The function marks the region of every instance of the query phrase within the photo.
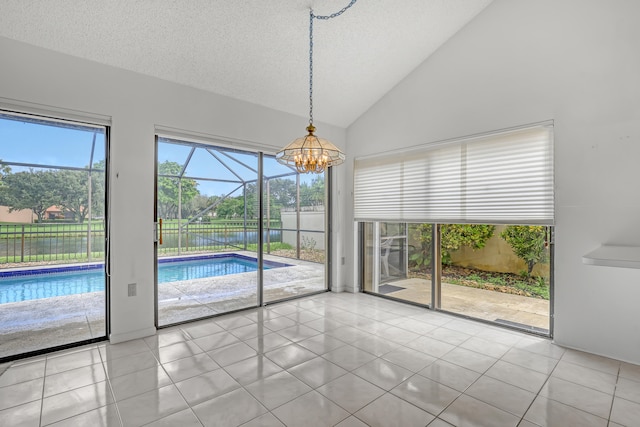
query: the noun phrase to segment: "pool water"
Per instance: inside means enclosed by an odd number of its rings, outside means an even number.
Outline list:
[[[104,291],[105,285],[105,275],[101,265],[97,265],[93,268],[41,274],[46,270],[37,270],[27,271],[17,276],[10,276],[0,277],[0,304],[84,293]],[[158,284],[179,281],[258,271],[256,259],[234,255],[228,256],[200,257],[188,260],[180,259],[160,259],[158,266]],[[288,266],[287,264],[264,262],[264,269]],[[59,267],[51,270],[61,270]]]
[[[15,278],[4,278],[0,279],[0,304],[53,297],[92,292],[104,291],[105,285],[104,271],[100,268],[95,270],[76,271],[65,273],[55,273],[44,275],[35,275],[19,276]]]
[[[185,261],[173,259],[161,260],[158,266],[158,283],[162,283],[211,277],[250,272],[258,271],[257,262],[255,259],[233,256],[226,256],[222,257],[198,259]],[[267,263],[264,263],[263,269],[269,269],[273,267]]]

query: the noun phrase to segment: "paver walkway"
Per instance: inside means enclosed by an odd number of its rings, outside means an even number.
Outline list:
[[[481,319],[509,324],[511,322],[544,330],[549,330],[549,317],[550,303],[546,300],[451,284],[443,283],[441,301],[443,310]],[[424,304],[431,304],[431,282],[423,279],[413,278],[389,282],[391,285],[404,288],[384,295]]]

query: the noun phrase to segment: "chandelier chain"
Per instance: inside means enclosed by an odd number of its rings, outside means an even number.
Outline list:
[[[313,15],[314,17],[318,19],[325,20],[331,19],[341,15],[355,4],[357,0],[352,0],[349,4],[339,11],[335,13],[328,15],[323,16],[319,15]]]
[[[309,124],[313,126],[313,21],[314,17],[313,10],[310,10],[310,16],[309,39]]]
[[[310,9],[309,43],[309,102],[310,106],[309,111],[309,124],[313,126],[313,21],[314,19],[326,20],[334,18],[341,15],[355,4],[357,0],[351,0],[349,4],[337,12],[329,15],[315,15],[312,9]]]

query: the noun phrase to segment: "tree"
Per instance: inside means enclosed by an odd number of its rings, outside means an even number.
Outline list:
[[[11,173],[11,167],[3,163],[1,159],[0,160],[0,187],[4,186],[2,178],[7,175]]]
[[[56,204],[56,196],[54,190],[55,177],[53,171],[32,170],[5,175],[2,179],[3,183],[0,194],[2,204],[8,206],[10,212],[17,210],[27,209],[31,209],[40,222],[44,219],[47,209],[51,206]]]
[[[227,219],[240,218],[244,216],[244,200],[242,196],[236,197],[229,197],[223,200],[217,207],[216,211],[219,218]]]
[[[242,200],[242,204],[244,204],[246,199],[246,211],[247,219],[257,219],[258,202],[257,193],[257,186],[255,183],[251,183],[245,185],[243,189],[243,195],[237,197]],[[240,215],[244,215],[244,207],[242,211]]]
[[[157,193],[158,213],[160,217],[167,218],[178,218],[179,185],[181,180],[181,191],[182,205],[188,206],[190,202],[199,192],[197,188],[197,182],[192,179],[181,179],[177,177],[182,172],[182,167],[179,163],[168,161],[168,160],[158,165],[158,188]],[[171,175],[169,176],[161,176],[163,175]]]
[[[500,236],[510,245],[516,256],[525,261],[527,265],[527,275],[531,276],[534,266],[538,263],[544,263],[547,259],[547,254],[545,242],[546,238],[546,227],[542,226],[530,226],[512,225],[505,228]]]
[[[52,206],[57,206],[73,214],[76,221],[82,223],[88,214],[88,170],[32,170],[10,174],[3,178],[3,184],[1,199],[2,204],[9,206],[10,210],[31,209],[41,222],[45,218],[46,210]],[[104,214],[104,173],[100,183],[98,174],[96,173],[93,189],[92,200],[95,207]]]
[[[105,217],[105,206],[106,184],[106,160],[102,160],[94,164],[91,172],[92,188],[92,215],[94,218],[99,217]]]
[[[300,190],[301,206],[323,206],[325,198],[325,187],[324,176],[321,175],[314,177],[310,185],[304,181],[300,186]]]
[[[458,250],[464,245],[473,249],[479,249],[484,247],[488,239],[494,235],[495,226],[484,224],[443,224],[440,226],[441,234],[441,262],[444,264],[450,264],[451,260],[451,252]],[[427,265],[431,262],[431,245],[432,239],[431,224],[421,224],[417,226],[418,240],[421,244],[421,248],[412,254],[410,259],[418,266]]]
[[[288,208],[295,207],[297,194],[296,187],[296,182],[297,181],[285,178],[275,178],[267,181],[269,186],[265,183],[264,191],[269,191],[269,214],[271,220],[280,220],[282,208]],[[267,200],[265,197],[265,204]]]
[[[183,218],[191,218],[196,215],[202,215],[206,216],[209,211],[208,209],[220,198],[217,196],[209,196],[198,194],[185,206],[183,204]],[[201,213],[206,210],[204,214]]]
[[[54,204],[72,213],[76,222],[83,223],[88,214],[88,190],[89,192],[88,182],[89,178],[88,171],[68,170],[59,170],[51,172],[53,179],[51,183],[52,191],[54,195]]]
[[[277,205],[283,207],[291,207],[295,206],[297,193],[296,188],[296,181],[294,180],[283,178],[275,178],[268,181],[270,196],[270,200],[273,205]],[[266,192],[266,185],[265,190]]]

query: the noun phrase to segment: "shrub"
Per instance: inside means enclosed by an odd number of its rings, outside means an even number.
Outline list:
[[[475,249],[480,249],[484,247],[488,239],[494,235],[495,225],[477,224],[444,224],[440,226],[441,228],[441,247],[442,263],[446,265],[450,264],[451,258],[450,253],[460,249],[463,245]],[[431,228],[431,224],[421,224],[416,227],[416,230],[419,234],[418,239],[421,245],[411,256],[410,260],[415,263],[417,267],[430,265],[431,259],[431,243],[432,237]]]
[[[306,250],[310,251],[314,250],[316,245],[316,241],[312,237],[302,236],[301,247],[302,250]]]
[[[443,264],[450,264],[450,253],[459,250],[463,245],[474,249],[480,249],[484,247],[487,240],[494,235],[495,225],[479,224],[446,224],[441,226],[441,232],[442,260]]]
[[[413,237],[420,243],[420,247],[413,250],[408,259],[417,267],[428,267],[431,262],[431,243],[432,239],[431,224],[418,224],[412,231],[418,236]]]
[[[526,262],[527,266],[527,276],[530,276],[534,267],[538,263],[543,263],[547,261],[547,255],[545,242],[546,232],[546,227],[542,226],[528,226],[515,225],[511,226],[507,226],[501,234],[501,237],[507,242],[518,257]]]

